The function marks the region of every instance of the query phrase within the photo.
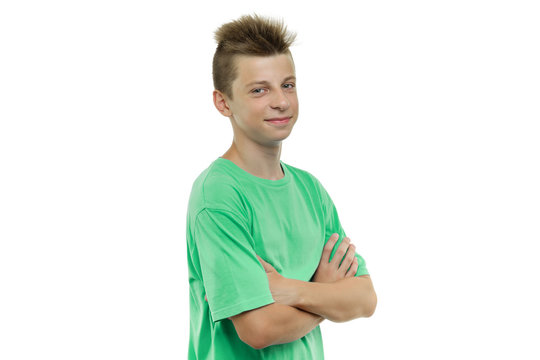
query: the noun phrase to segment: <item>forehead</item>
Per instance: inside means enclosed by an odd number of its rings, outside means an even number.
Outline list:
[[[281,81],[288,76],[295,75],[294,63],[290,54],[278,54],[280,55],[266,56],[250,56],[240,55],[235,59],[235,63],[237,72],[237,76],[235,80],[239,85],[248,83],[254,81]]]

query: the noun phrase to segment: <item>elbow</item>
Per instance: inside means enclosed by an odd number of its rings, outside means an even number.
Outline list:
[[[272,345],[272,343],[268,336],[268,335],[263,332],[259,331],[256,331],[251,334],[244,340],[242,339],[246,344],[255,349],[259,350],[267,347],[271,345]]]
[[[375,293],[376,292],[373,292],[371,297],[366,306],[365,305],[364,313],[363,317],[370,317],[374,314],[377,304],[377,297]]]
[[[243,342],[247,345],[255,349],[259,350],[274,344],[276,340],[276,335],[275,324],[271,323],[273,322],[270,307],[274,304],[272,304],[253,310],[244,312],[231,318],[239,338]]]
[[[267,347],[271,345],[270,344],[260,341],[258,342],[256,342],[250,345],[253,348],[257,350],[259,350]]]
[[[266,345],[262,339],[253,338],[253,337],[249,339],[245,339],[241,338],[241,339],[244,343],[248,345],[254,349],[258,349],[256,350],[262,349],[268,346],[269,345]]]
[[[238,332],[238,336],[244,343],[255,349],[259,350],[267,347],[272,345],[269,332],[269,328],[264,326],[261,322],[256,324],[249,324],[252,325],[244,329],[244,331]]]
[[[258,350],[262,349],[270,345],[267,339],[261,331],[254,331],[250,334],[249,335],[244,342],[251,347]]]
[[[268,346],[266,343],[266,340],[259,331],[252,331],[255,329],[250,329],[244,333],[238,333],[239,338],[246,344],[255,349],[262,349]]]
[[[375,293],[373,293],[368,300],[356,308],[354,312],[342,313],[333,320],[332,321],[340,323],[350,321],[359,318],[367,318],[371,317],[374,313],[376,308],[377,302],[377,298]]]
[[[376,306],[377,305],[370,307],[365,310],[363,317],[367,318],[371,317],[374,314]]]

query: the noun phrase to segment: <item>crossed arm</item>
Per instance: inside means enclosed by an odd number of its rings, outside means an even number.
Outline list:
[[[318,267],[311,282],[307,282],[283,277],[269,264],[259,257],[260,261],[265,269],[275,303],[242,313],[230,318],[233,322],[239,336],[244,342],[257,349],[272,345],[291,342],[304,336],[312,330],[325,319],[336,322],[345,322],[361,317],[370,317],[376,309],[377,298],[369,275],[354,277],[358,267],[354,252],[355,248],[348,238],[344,238],[331,261],[329,259],[332,250],[338,239],[335,233],[326,244]]]

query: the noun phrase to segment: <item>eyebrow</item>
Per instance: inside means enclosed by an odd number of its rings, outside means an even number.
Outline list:
[[[271,84],[267,81],[265,80],[258,80],[249,83],[245,85],[245,87],[249,87],[258,84],[267,85]],[[294,75],[290,75],[283,80],[283,82],[286,82],[292,80],[296,80],[296,78]]]

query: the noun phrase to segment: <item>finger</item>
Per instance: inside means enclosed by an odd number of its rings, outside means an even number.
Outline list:
[[[354,244],[350,244],[350,245],[347,250],[347,252],[340,266],[338,271],[342,274],[344,275],[347,271],[353,262],[355,258],[355,249],[356,249]]]
[[[351,266],[348,271],[345,275],[345,277],[354,277],[357,271],[358,267],[358,261],[356,257],[354,257],[353,264],[352,262]]]
[[[267,262],[257,255],[256,255],[259,261],[263,266],[266,269],[269,264]]]
[[[258,259],[261,263],[266,272],[268,272],[275,271],[274,267],[270,264],[268,263],[257,255],[256,255]]]
[[[339,233],[335,233],[331,235],[331,236],[324,247],[320,262],[321,263],[325,264],[329,262],[330,255],[335,245],[339,238]]]
[[[341,242],[338,247],[331,261],[331,263],[336,264],[340,264],[342,261],[346,253],[350,243],[350,239],[346,236]]]

